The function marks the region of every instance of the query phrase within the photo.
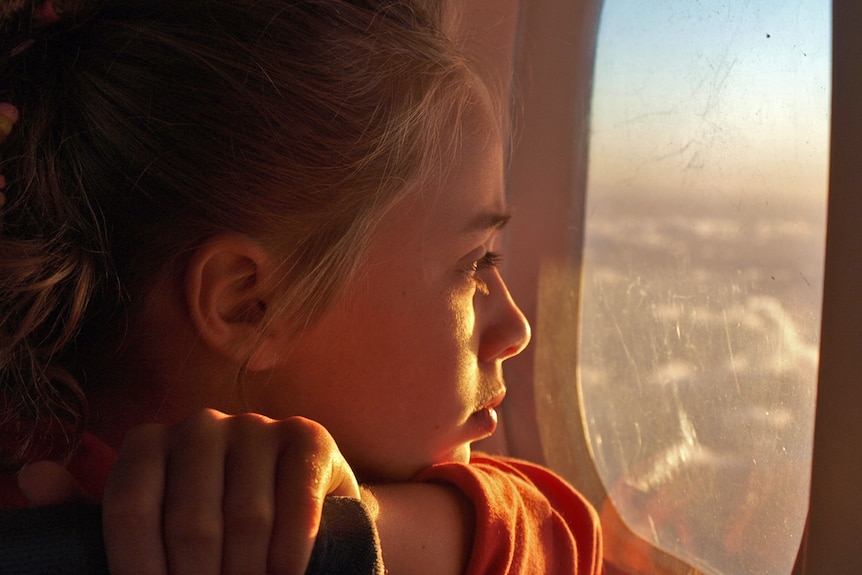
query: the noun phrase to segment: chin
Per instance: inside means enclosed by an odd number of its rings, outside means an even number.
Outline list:
[[[465,464],[469,463],[471,455],[471,447],[469,443],[457,447],[453,453],[451,459],[447,460],[446,462],[462,463]]]
[[[357,478],[360,483],[396,483],[409,481],[416,475],[427,468],[438,464],[453,463],[468,464],[471,456],[471,448],[470,443],[464,443],[456,446],[446,452],[442,452],[424,461],[400,462],[394,462],[380,463],[369,465],[367,461],[364,465],[348,458],[348,462],[351,466]]]

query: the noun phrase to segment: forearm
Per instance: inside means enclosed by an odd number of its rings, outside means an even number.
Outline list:
[[[460,492],[451,486],[428,483],[412,483],[408,484],[385,484],[366,486],[361,489],[362,500],[370,510],[377,526],[387,572],[392,575],[459,575],[464,573],[470,555],[474,533],[475,514],[471,502]]]

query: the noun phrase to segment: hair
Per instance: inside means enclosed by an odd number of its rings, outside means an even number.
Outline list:
[[[121,339],[126,323],[158,277],[178,276],[188,254],[218,232],[233,231],[251,235],[284,253],[287,293],[282,304],[301,326],[312,322],[354,272],[378,217],[401,196],[433,179],[458,142],[448,125],[474,95],[473,74],[440,29],[440,9],[433,0],[64,0],[11,0],[0,9],[0,98],[18,106],[21,119],[0,149],[0,170],[8,181],[0,223],[0,464],[9,467],[46,455],[38,451],[46,434],[63,438],[68,452],[84,427],[87,418],[86,369],[75,359],[84,343],[95,338]]]

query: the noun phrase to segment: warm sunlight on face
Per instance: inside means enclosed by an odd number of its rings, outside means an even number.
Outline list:
[[[470,443],[492,434],[497,424],[494,409],[503,399],[505,391],[501,367],[502,361],[520,352],[529,340],[529,327],[498,273],[496,248],[501,230],[510,215],[504,199],[502,142],[487,129],[466,134],[460,161],[445,179],[441,188],[420,191],[399,202],[386,216],[375,233],[367,257],[357,275],[327,312],[292,344],[273,372],[250,374],[244,388],[251,409],[278,419],[297,414],[319,420],[331,433],[361,480],[404,480],[432,463],[469,460]]]

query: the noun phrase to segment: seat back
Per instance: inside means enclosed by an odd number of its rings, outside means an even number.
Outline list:
[[[52,575],[60,573],[68,575],[109,575],[102,536],[101,506],[91,504],[74,503],[55,507],[4,510],[0,511],[0,575]],[[306,575],[342,574],[349,575],[383,575],[384,571],[379,542],[374,524],[364,506],[355,499],[331,496],[326,498],[320,527]]]

